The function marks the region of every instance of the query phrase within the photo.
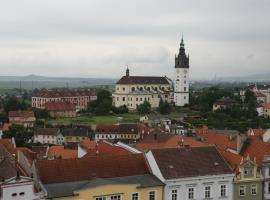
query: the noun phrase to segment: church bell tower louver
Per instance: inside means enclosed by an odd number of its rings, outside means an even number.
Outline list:
[[[189,55],[187,56],[185,52],[185,50],[183,36],[182,37],[180,45],[179,53],[176,57],[175,55],[175,64],[174,83],[174,100],[175,106],[183,106],[189,104]]]

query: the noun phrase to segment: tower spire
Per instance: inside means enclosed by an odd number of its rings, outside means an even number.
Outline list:
[[[129,75],[129,69],[127,64],[126,74],[127,78]]]
[[[181,40],[180,47],[184,47],[184,43],[183,34],[182,32]]]

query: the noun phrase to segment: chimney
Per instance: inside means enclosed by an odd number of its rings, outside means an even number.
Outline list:
[[[20,179],[20,175],[18,170],[17,169],[16,181],[19,181]]]
[[[157,140],[157,133],[154,133],[154,140]]]
[[[190,145],[184,145],[184,146],[187,151],[191,150]]]

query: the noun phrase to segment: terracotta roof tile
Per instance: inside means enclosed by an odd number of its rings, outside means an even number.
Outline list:
[[[94,90],[43,90],[39,92],[38,93],[33,95],[33,97],[44,97],[51,98],[64,97],[68,97],[85,96],[96,96],[96,91]]]
[[[148,174],[149,172],[148,166],[143,155],[144,154],[128,154],[130,155],[114,156],[107,156],[89,157],[73,159],[42,160],[38,160],[36,164],[39,176],[43,184],[56,183],[66,182],[87,180],[91,180],[97,178],[106,178],[139,175]]]
[[[76,158],[78,157],[78,150],[74,149],[65,149],[64,146],[51,146],[48,151],[47,156],[59,158],[59,157],[63,159]]]
[[[35,128],[34,133],[34,135],[49,135],[58,136],[56,135],[60,133],[60,129],[58,128]]]
[[[34,112],[32,111],[9,111],[9,117],[21,117],[26,118],[31,117],[35,117],[34,114]]]
[[[201,147],[208,146],[208,145],[196,140],[191,138],[174,135],[163,133],[159,133],[155,135],[153,132],[149,134],[145,134],[142,140],[135,145],[136,148],[142,151],[153,149],[171,148],[182,147],[180,146],[185,147],[183,146],[187,145],[191,147]]]
[[[74,104],[67,102],[48,102],[44,104],[45,109],[49,111],[76,111],[76,106]]]
[[[224,159],[215,147],[193,147],[189,148],[158,149],[152,150],[155,159],[164,178],[169,179],[188,177],[200,176],[211,175],[225,174],[229,174],[233,173],[231,169]]]

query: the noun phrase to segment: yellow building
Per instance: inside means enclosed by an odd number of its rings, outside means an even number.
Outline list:
[[[86,139],[89,139],[89,134],[87,129],[85,128],[67,128],[62,130],[62,134],[64,137],[64,142],[65,144],[72,143],[78,143]]]
[[[142,175],[125,177],[121,177],[106,179],[97,179],[85,184],[83,187],[76,190],[73,193],[74,196],[64,197],[57,198],[57,199],[70,200],[140,200],[149,200],[151,195],[153,200],[163,200],[163,183],[153,175],[148,174],[146,175]]]
[[[166,77],[132,76],[129,75],[129,69],[126,70],[126,76],[124,76],[116,83],[115,90],[112,95],[113,101],[113,105],[117,107],[125,105],[127,106],[129,110],[136,110],[137,106],[141,104],[145,101],[147,101],[151,104],[151,108],[158,108],[160,100],[171,102],[172,100],[172,84],[171,80]]]
[[[35,181],[40,184],[35,187],[42,189],[46,199],[84,200],[163,200],[163,191],[164,183],[154,175],[150,171],[148,164],[143,154],[139,153],[129,153],[125,155],[121,154],[88,156],[80,158],[68,159],[44,160],[38,160],[35,164],[34,169],[36,169],[34,176]]]

